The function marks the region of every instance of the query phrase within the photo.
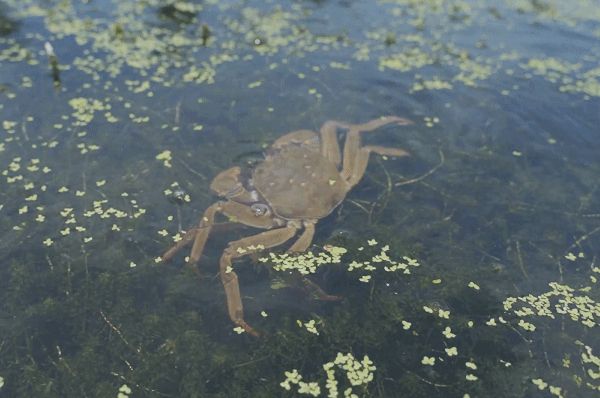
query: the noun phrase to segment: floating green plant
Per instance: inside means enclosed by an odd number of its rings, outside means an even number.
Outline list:
[[[359,388],[363,390],[373,380],[376,367],[366,354],[362,360],[358,360],[350,353],[338,353],[335,359],[322,365],[323,370],[325,371],[327,379],[325,385],[328,397],[333,398],[340,396],[338,391],[343,388],[343,396],[350,398],[358,398],[358,394],[354,393],[354,388]],[[286,379],[280,383],[281,387],[289,391],[292,385],[297,385],[299,394],[311,395],[316,397],[321,395],[321,385],[317,382],[304,382],[301,374],[295,369],[285,372]],[[345,378],[339,379],[336,376],[336,369],[345,373]],[[349,384],[348,387],[343,386]]]

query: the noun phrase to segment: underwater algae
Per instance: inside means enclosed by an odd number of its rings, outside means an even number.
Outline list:
[[[598,350],[598,190],[597,137],[588,133],[597,125],[600,11],[594,2],[526,1],[407,1],[355,2],[345,7],[334,2],[142,1],[8,1],[0,7],[0,248],[0,396],[234,397],[239,396],[490,396],[592,397],[600,390]],[[234,263],[242,281],[249,316],[268,336],[259,340],[235,332],[228,322],[214,264],[225,238],[217,238],[201,264],[201,282],[179,265],[156,263],[159,252],[181,238],[181,230],[211,199],[207,181],[235,158],[259,151],[284,132],[333,118],[362,120],[398,111],[420,122],[412,130],[388,143],[407,147],[414,156],[410,166],[383,159],[372,162],[364,182],[327,221],[312,250],[296,258],[264,252],[265,264]],[[279,276],[290,269],[307,272],[329,292],[345,297],[341,303],[320,303],[297,295]],[[53,43],[61,79],[56,83],[44,44]],[[313,266],[339,247],[339,262]],[[188,196],[180,202],[168,201],[181,188]]]

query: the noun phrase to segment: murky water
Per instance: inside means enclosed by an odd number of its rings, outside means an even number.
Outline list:
[[[593,1],[435,1],[55,1],[0,1],[0,397],[285,397],[290,396],[427,397],[584,397],[597,395],[600,388],[599,290],[600,182],[600,5]],[[208,187],[219,172],[233,166],[253,167],[273,140],[292,130],[320,128],[328,119],[360,124],[387,114],[414,120],[411,126],[388,125],[363,137],[367,144],[403,148],[412,156],[399,158],[372,155],[365,176],[334,212],[318,222],[310,253],[327,261],[306,277],[342,301],[317,301],[290,272],[278,271],[282,259],[261,260],[283,253],[289,244],[235,260],[246,321],[263,335],[259,339],[237,331],[228,316],[217,264],[227,243],[261,231],[237,225],[238,218],[220,218],[199,263],[200,279],[184,266],[188,248],[166,263],[159,256],[198,223],[204,210],[217,200]],[[285,264],[305,270],[315,261],[305,256]],[[338,259],[330,247],[345,248]],[[180,189],[182,201],[172,197]]]

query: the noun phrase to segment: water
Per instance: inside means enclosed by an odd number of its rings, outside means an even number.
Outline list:
[[[304,395],[303,391],[336,396],[331,379],[337,381],[337,397],[349,388],[359,397],[466,397],[595,396],[600,386],[598,323],[600,309],[597,284],[600,225],[599,175],[600,75],[600,6],[592,1],[502,1],[494,5],[481,1],[298,1],[294,2],[224,1],[9,1],[0,2],[0,296],[0,396],[263,397]],[[323,303],[298,289],[294,279],[250,257],[235,261],[247,322],[262,333],[261,339],[235,332],[226,310],[226,299],[218,275],[218,258],[228,242],[257,232],[225,221],[210,239],[199,265],[201,280],[183,266],[188,248],[168,263],[155,261],[182,229],[192,228],[216,197],[208,189],[213,176],[230,166],[256,164],[271,141],[292,130],[318,129],[327,119],[361,123],[385,115],[400,115],[416,122],[412,127],[387,126],[363,138],[369,144],[405,148],[412,157],[385,160],[373,154],[365,177],[332,214],[319,222],[311,250],[317,256],[329,244],[348,249],[337,264],[322,265],[310,279],[343,301]],[[60,69],[54,76],[43,43],[52,43]],[[404,265],[384,271],[386,261],[372,262],[381,251]],[[343,366],[354,361],[362,372],[352,385]],[[181,188],[190,198],[177,205],[168,192]],[[352,261],[363,263],[361,269],[347,270]]]

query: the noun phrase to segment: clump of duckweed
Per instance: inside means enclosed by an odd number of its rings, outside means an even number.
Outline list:
[[[308,332],[319,336],[319,332],[316,327],[317,323],[317,321],[313,319],[310,320],[306,322],[301,322],[303,321],[299,320],[296,321],[299,327],[306,329]]]
[[[504,309],[511,312],[520,318],[533,317],[547,317],[553,319],[558,315],[565,315],[575,322],[578,322],[589,328],[596,326],[597,320],[600,316],[600,303],[595,302],[592,298],[585,294],[589,289],[585,288],[579,289],[575,289],[567,285],[561,284],[557,282],[551,282],[549,285],[551,290],[536,296],[532,294],[518,297],[510,297],[504,300]],[[527,330],[535,331],[535,326],[521,318],[518,325]]]
[[[443,80],[436,76],[431,79],[414,82],[412,87],[410,91],[412,92],[416,92],[424,90],[449,90],[453,88],[453,86],[450,82]]]
[[[122,384],[124,385],[121,385],[118,391],[117,398],[129,398],[130,395],[132,391],[130,387],[126,384]]]
[[[577,344],[583,347],[581,354],[581,361],[582,365],[585,370],[585,376],[587,376],[587,380],[585,380],[585,385],[592,390],[596,390],[600,392],[600,357],[595,355],[591,347],[580,342],[576,340],[576,344]],[[582,378],[578,376],[579,380],[578,383],[583,382]]]
[[[434,59],[427,53],[419,49],[408,49],[402,52],[391,55],[386,57],[382,57],[379,61],[379,67],[381,70],[390,69],[406,72],[410,71],[414,69],[419,69],[434,62]]]
[[[155,159],[163,162],[163,165],[168,168],[172,167],[171,160],[172,162],[172,152],[169,150],[163,150],[163,151],[155,156]]]
[[[239,326],[233,328],[233,331],[238,334],[241,334],[245,332],[245,329]]]
[[[286,379],[279,384],[286,390],[291,390],[291,384],[298,385],[298,393],[302,394],[306,394],[314,396],[319,396],[321,392],[320,386],[315,382],[306,382],[302,381],[302,375],[298,373],[297,369],[293,369],[292,371],[286,371],[285,373]]]
[[[348,252],[348,248],[327,245],[322,252],[316,254],[309,252],[298,254],[293,254],[285,253],[279,254],[270,252],[268,257],[261,257],[259,261],[272,264],[274,270],[279,271],[296,271],[303,275],[315,274],[321,265],[338,264],[342,262],[342,257]],[[371,280],[373,272],[379,269],[389,272],[401,272],[404,274],[411,274],[411,267],[418,267],[420,264],[417,260],[404,255],[401,260],[394,260],[389,257],[388,253],[390,249],[388,244],[380,247],[379,253],[372,255],[369,259],[368,255],[364,260],[354,260],[347,264],[347,271],[352,272],[356,271],[362,274],[357,280],[367,283]],[[379,243],[373,239],[367,241],[367,246],[375,246]],[[355,249],[358,255],[366,249],[362,246]]]
[[[322,365],[327,377],[325,388],[327,391],[327,397],[334,398],[339,396],[339,389],[344,387],[343,393],[343,397],[358,398],[353,389],[359,387],[365,388],[373,380],[376,367],[366,354],[361,361],[356,359],[352,353],[338,353],[335,359]],[[298,394],[305,394],[315,396],[321,395],[321,385],[317,382],[306,382],[302,381],[303,377],[296,369],[284,372],[286,379],[279,384],[286,390],[290,391],[293,385],[298,385]],[[346,377],[341,380],[336,379],[336,370],[340,370],[345,373]],[[345,389],[344,384],[350,384]]]
[[[100,111],[108,110],[110,106],[103,103],[103,102],[96,99],[91,99],[80,97],[69,100],[69,105],[73,108],[74,112],[71,115],[78,120],[72,124],[75,126],[86,126],[93,120],[95,112]]]
[[[559,398],[563,398],[564,397],[562,388],[558,386],[551,385],[542,379],[541,378],[537,378],[535,379],[531,379],[532,384],[534,384],[538,389],[542,391],[546,390],[546,388],[548,388],[548,392],[552,395]]]
[[[327,246],[324,252],[321,252],[316,255],[311,252],[308,252],[296,255],[287,253],[279,254],[271,252],[268,257],[263,257],[258,260],[264,263],[271,263],[275,271],[289,271],[294,270],[303,275],[315,274],[319,266],[326,264],[337,264],[341,262],[341,257],[348,249],[332,246]]]

